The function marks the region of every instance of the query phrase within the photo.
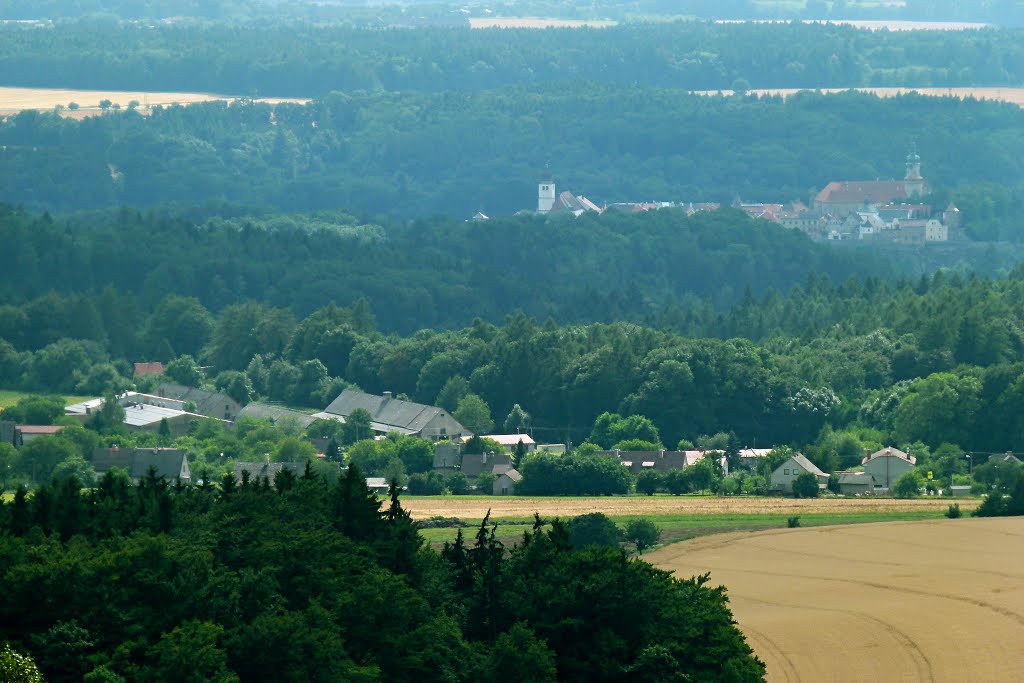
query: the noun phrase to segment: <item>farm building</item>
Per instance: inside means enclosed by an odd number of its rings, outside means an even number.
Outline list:
[[[156,475],[172,482],[178,480],[186,484],[191,482],[191,474],[187,458],[182,450],[170,448],[119,448],[115,447],[94,449],[92,457],[92,465],[97,475],[102,475],[114,469],[122,469],[126,471],[135,483],[146,477],[151,467],[155,470]]]
[[[828,484],[829,475],[821,470],[801,454],[797,453],[788,459],[772,472],[770,480],[772,489],[781,491],[785,494],[792,494],[793,490],[792,486],[794,481],[801,475],[807,473],[814,474],[818,480],[819,488],[823,488]]]
[[[869,455],[862,460],[863,470],[873,477],[876,489],[890,491],[898,478],[916,466],[916,458],[895,448],[887,447]]]
[[[873,493],[875,484],[873,477],[869,474],[865,472],[844,472],[839,474],[839,484],[840,494],[847,496],[855,496]]]
[[[518,443],[522,442],[527,452],[534,452],[537,448],[536,442],[527,434],[512,434],[508,435],[491,435],[483,436],[482,438],[493,440],[504,448],[505,452],[511,454],[515,452]]]
[[[305,472],[305,463],[293,462],[236,462],[233,471],[236,480],[240,482],[246,479],[254,483],[265,478],[269,483],[273,484],[278,474],[283,470],[288,470],[297,478],[303,476]]]
[[[351,413],[358,409],[366,410],[371,416],[370,426],[374,433],[383,435],[392,432],[434,440],[453,439],[463,436],[473,436],[468,430],[444,410],[440,408],[394,398],[389,390],[380,396],[349,389],[345,389],[323,412],[314,415],[315,418],[331,419],[344,422]]]

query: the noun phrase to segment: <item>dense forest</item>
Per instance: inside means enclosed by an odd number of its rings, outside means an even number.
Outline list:
[[[794,231],[729,210],[687,215],[681,208],[640,215],[613,213],[597,216],[549,218],[535,214],[475,223],[446,219],[365,224],[343,213],[215,216],[196,222],[177,212],[105,211],[58,219],[0,207],[0,235],[10,259],[0,286],[1,300],[59,318],[65,309],[82,321],[83,327],[13,319],[0,324],[0,337],[23,339],[34,349],[65,336],[97,340],[106,337],[96,322],[111,314],[128,317],[109,338],[133,339],[142,320],[132,312],[150,311],[169,295],[194,297],[214,312],[229,304],[257,301],[305,316],[332,301],[348,307],[363,297],[370,301],[382,331],[410,334],[423,329],[467,326],[475,317],[497,322],[514,309],[560,322],[623,320],[685,327],[684,316],[704,315],[704,307],[725,309],[749,294],[787,290],[812,271],[840,283],[852,275],[890,275],[894,266],[862,250],[833,250]],[[71,304],[30,302],[51,289]],[[104,303],[102,292],[109,287],[114,298]],[[106,311],[98,316],[88,312],[98,306]]]
[[[468,92],[501,88],[589,83],[621,88],[648,87],[706,90],[732,89],[737,83],[759,88],[813,88],[871,86],[1017,86],[1024,78],[1024,44],[1019,30],[877,32],[844,25],[675,22],[625,25],[599,29],[524,30],[449,28],[371,30],[299,23],[242,26],[186,23],[155,26],[84,21],[44,27],[0,26],[0,83],[9,86],[205,92],[244,96],[321,97],[331,92],[372,90]]]
[[[310,0],[45,0],[0,0],[0,19],[24,20],[69,18],[101,15],[133,20],[183,17],[220,21],[246,21],[256,19],[282,19],[338,22],[362,27],[423,26],[442,24],[464,25],[468,16],[528,16],[628,20],[661,17],[689,17],[715,19],[883,19],[986,22],[1004,25],[1024,25],[1024,11],[1016,0],[977,0],[967,3],[950,0],[907,0],[903,2],[882,3],[869,0],[633,0],[593,0],[583,3],[566,0],[499,0],[494,2],[479,0],[409,0],[375,3],[364,0],[333,0],[326,2]]]
[[[371,681],[505,681],[510,676],[530,681],[760,681],[765,673],[732,620],[724,589],[707,586],[707,577],[680,580],[609,547],[572,548],[566,526],[557,520],[546,530],[541,519],[514,548],[506,549],[485,521],[473,541],[460,537],[440,553],[425,549],[416,527],[394,493],[384,508],[354,466],[332,486],[315,476],[238,482],[227,476],[220,486],[176,487],[150,476],[134,488],[124,473],[108,475],[86,496],[74,476],[25,496],[24,490],[0,509],[0,639],[31,655],[48,681],[260,681],[271,672],[280,680]]]
[[[543,241],[557,226],[527,218],[494,223],[525,235],[506,242],[507,232],[488,234],[481,251],[499,244],[500,264],[487,261],[481,252],[461,253],[449,266],[424,251],[422,283],[400,270],[374,272],[374,263],[404,263],[384,240],[381,253],[329,231],[206,228],[145,218],[124,210],[105,228],[72,227],[75,223],[8,213],[3,236],[18,252],[0,319],[0,386],[40,390],[101,392],[107,386],[129,387],[127,361],[190,357],[206,366],[210,385],[240,388],[246,401],[255,395],[320,409],[347,385],[378,393],[386,390],[452,409],[469,392],[480,396],[494,415],[505,415],[518,403],[533,415],[542,439],[581,441],[602,412],[647,416],[666,445],[732,430],[744,444],[790,444],[822,457],[821,467],[861,456],[865,447],[888,442],[914,445],[916,454],[947,445],[978,451],[1024,450],[1024,424],[1020,419],[1024,344],[1021,271],[993,280],[943,273],[910,281],[847,272],[846,266],[832,262],[834,280],[806,269],[829,266],[828,254],[802,238],[727,212],[687,218],[677,211],[625,217],[628,235],[641,236],[649,251],[614,236],[615,218],[566,221],[577,256],[561,275],[531,270],[532,252],[558,248]],[[805,270],[753,269],[764,280],[731,306],[717,306],[688,292],[723,290],[746,263],[716,256],[716,248],[750,256],[774,241],[760,235],[742,250],[738,246],[761,232],[793,237],[791,262]],[[479,318],[463,329],[412,331],[428,325],[459,324],[484,311],[489,300],[492,321],[519,307],[558,318],[543,322],[520,312],[495,325]],[[643,284],[618,296],[608,280],[615,268],[599,261],[614,252],[629,264],[618,277]],[[292,269],[322,296],[304,301],[280,286]],[[687,257],[704,264],[678,268],[670,244],[705,245]],[[80,288],[32,298],[47,278]],[[459,280],[457,263],[467,264],[480,257],[482,270],[470,280]],[[156,225],[164,236],[159,249],[138,249]],[[350,247],[363,272],[350,271],[341,257]],[[450,223],[454,230],[489,229],[487,224]],[[709,263],[723,262],[720,280],[709,279]],[[576,324],[619,317],[641,323]],[[607,238],[587,245],[582,236],[588,229]],[[496,275],[503,270],[515,274],[516,290]],[[787,292],[764,285],[792,278]],[[216,296],[198,298],[197,282]],[[676,240],[671,230],[690,231],[686,240]],[[550,311],[536,310],[531,301],[548,302]],[[378,329],[407,331],[405,336],[382,334]],[[219,268],[226,275],[218,282],[209,267]],[[672,280],[692,271],[695,280]]]
[[[536,207],[537,179],[548,162],[560,189],[569,189],[596,202],[659,201],[806,200],[831,180],[903,177],[907,146],[916,139],[926,177],[938,193],[932,200],[941,210],[952,198],[962,210],[968,235],[976,239],[1020,239],[1024,161],[1016,152],[1024,143],[1024,111],[1011,104],[909,95],[888,100],[853,92],[829,95],[808,92],[784,100],[777,97],[706,97],[675,90],[575,85],[571,87],[474,93],[337,93],[309,104],[216,103],[155,109],[149,117],[130,110],[76,120],[27,110],[0,123],[0,200],[60,211],[125,204],[146,207],[166,202],[194,204],[222,200],[294,211],[339,210],[417,218],[440,213],[465,219],[478,210],[499,215]]]

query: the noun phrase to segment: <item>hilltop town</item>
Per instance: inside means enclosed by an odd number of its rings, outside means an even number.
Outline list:
[[[810,206],[799,200],[784,202],[746,202],[737,197],[729,206],[757,219],[765,220],[802,232],[815,241],[867,240],[882,243],[917,245],[963,239],[960,210],[952,202],[941,212],[925,201],[932,189],[921,173],[921,158],[913,147],[906,158],[905,173],[903,179],[875,180],[847,180],[831,181],[815,195]],[[557,192],[555,179],[546,169],[538,185],[538,200],[536,213],[548,215],[568,214],[579,216],[589,212],[599,214],[609,211],[637,213],[667,208],[679,208],[691,215],[698,212],[720,210],[721,203],[682,201],[621,202],[599,205],[586,197],[569,191]],[[487,215],[478,212],[470,221],[488,220]]]

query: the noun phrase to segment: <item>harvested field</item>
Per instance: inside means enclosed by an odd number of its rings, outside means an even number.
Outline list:
[[[887,98],[910,93],[916,93],[927,96],[940,97],[952,97],[960,99],[971,97],[981,100],[999,101],[1011,103],[1024,107],[1024,88],[1012,87],[959,87],[943,88],[862,87],[858,88],[824,88],[813,91],[824,93],[837,93],[852,90],[874,94],[880,97]],[[796,93],[809,91],[809,89],[750,89],[747,94],[788,97]],[[735,93],[731,90],[720,91],[694,91],[696,95],[731,95]]]
[[[966,519],[886,523],[715,535],[668,546],[644,558],[683,577],[711,571],[712,584],[727,586],[735,617],[758,656],[768,664],[768,681],[1024,681],[1024,532],[1024,518]]]
[[[469,18],[469,24],[471,29],[498,28],[527,28],[532,29],[555,28],[580,28],[584,27],[601,28],[617,25],[615,21],[607,20],[576,20],[535,17],[496,17]]]
[[[883,498],[836,498],[816,499],[668,496],[609,497],[589,498],[465,497],[449,496],[424,497],[405,496],[401,503],[417,520],[437,516],[482,519],[490,509],[492,519],[510,518],[519,519],[531,518],[536,511],[545,517],[569,517],[592,512],[602,512],[612,517],[626,517],[642,515],[660,515],[787,514],[794,515],[818,513],[884,513],[946,510],[950,499],[934,498],[903,500]],[[976,507],[980,500],[958,499],[960,506],[966,511]]]
[[[80,118],[101,113],[99,102],[107,99],[125,109],[133,100],[139,103],[141,112],[148,113],[148,107],[178,104],[184,105],[202,102],[221,100],[234,101],[237,97],[203,93],[182,93],[123,91],[108,91],[32,88],[0,87],[0,115],[7,115],[29,109],[42,110],[52,110],[58,105],[66,107],[72,102],[79,104],[79,109],[75,111],[65,109],[62,114],[69,117]],[[274,104],[287,101],[303,103],[309,100],[259,98],[259,101]]]

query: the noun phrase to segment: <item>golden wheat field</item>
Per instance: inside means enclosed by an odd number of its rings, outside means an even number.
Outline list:
[[[767,664],[769,682],[921,681],[1022,681],[1024,672],[1024,518],[964,519],[791,529],[709,536],[668,546],[645,558],[684,577],[711,571],[712,584],[727,586],[734,615],[758,656]]]
[[[51,110],[58,106],[66,107],[73,102],[79,105],[77,112],[66,109],[61,114],[71,117],[79,118],[100,113],[100,101],[107,100],[126,109],[132,101],[137,102],[142,113],[148,113],[148,108],[160,105],[165,106],[176,104],[184,105],[207,101],[224,100],[232,101],[239,98],[206,93],[179,93],[132,91],[111,91],[33,88],[0,87],[0,114],[10,114],[29,109]],[[260,98],[259,101],[275,104],[281,102],[306,102],[307,100]]]
[[[544,517],[569,517],[598,511],[613,517],[648,515],[798,514],[829,513],[841,514],[858,512],[871,513],[923,512],[945,510],[949,504],[949,499],[933,498],[902,500],[883,498],[833,498],[811,499],[722,497],[681,497],[667,496],[645,497],[554,498],[504,497],[460,497],[454,496],[420,497],[409,496],[402,499],[402,504],[417,520],[438,516],[482,519],[490,509],[492,518],[530,518],[535,512]],[[965,511],[975,508],[979,501],[966,499],[956,501]]]
[[[1014,87],[957,87],[945,88],[861,87],[859,88],[827,88],[815,90],[824,93],[837,93],[852,90],[874,94],[880,97],[888,98],[910,93],[917,93],[926,96],[964,98],[972,97],[976,99],[1007,102],[1024,107],[1024,88]],[[806,92],[808,89],[750,89],[748,94],[788,97],[799,92]],[[724,90],[720,91],[694,91],[695,94],[706,95],[733,95],[733,90]]]

